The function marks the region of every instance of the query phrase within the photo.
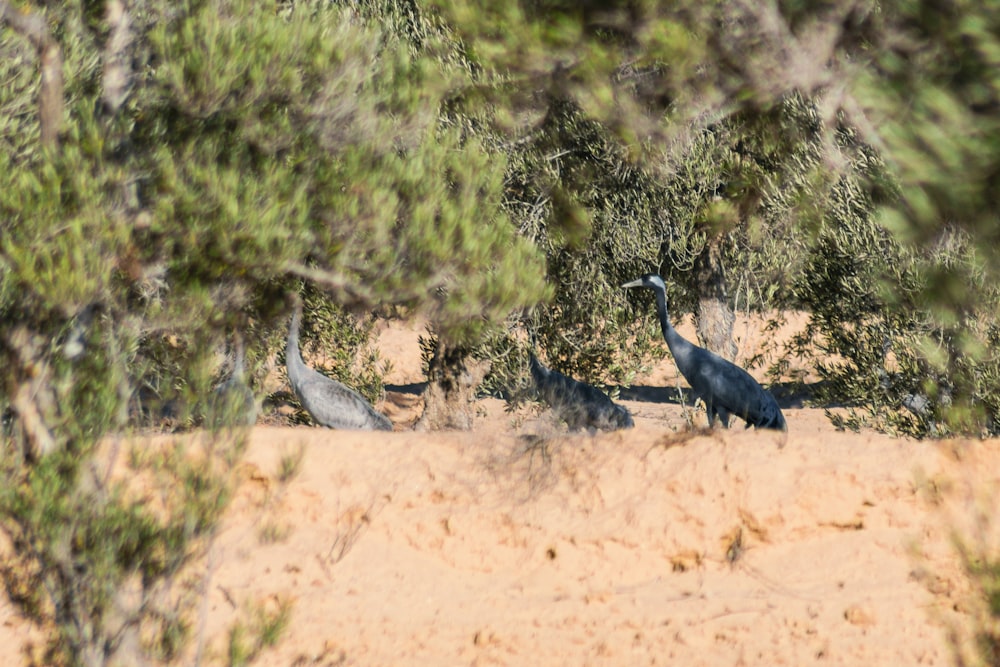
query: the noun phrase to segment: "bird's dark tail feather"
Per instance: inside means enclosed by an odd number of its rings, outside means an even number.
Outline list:
[[[787,431],[787,425],[782,413],[776,402],[770,394],[767,394],[768,399],[763,412],[755,422],[747,421],[747,427],[752,425],[758,428],[763,428],[783,431]]]
[[[572,429],[585,428],[595,428],[601,430],[612,430],[620,428],[631,428],[634,423],[627,409],[615,403],[605,394],[595,387],[579,381],[543,366],[532,352],[529,356],[530,369],[540,398],[557,411]]]

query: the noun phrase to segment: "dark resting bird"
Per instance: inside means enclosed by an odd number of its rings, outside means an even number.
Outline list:
[[[627,409],[615,403],[605,394],[597,388],[564,375],[541,364],[533,353],[530,356],[530,370],[540,397],[565,421],[571,430],[590,428],[607,431],[634,427],[634,422]]]
[[[665,285],[661,277],[655,274],[647,274],[640,278],[624,284],[623,288],[646,287],[654,290],[662,333],[678,368],[691,387],[695,395],[705,403],[710,426],[719,417],[724,427],[728,428],[729,416],[733,415],[746,421],[747,426],[780,430],[787,430],[786,422],[773,396],[743,369],[717,355],[686,340],[672,326],[668,317]]]
[[[289,381],[300,402],[316,423],[329,428],[351,430],[392,430],[392,424],[389,419],[374,409],[367,400],[355,391],[305,365],[300,354],[298,341],[302,310],[302,301],[296,297],[294,313],[289,328],[286,349],[286,365]]]

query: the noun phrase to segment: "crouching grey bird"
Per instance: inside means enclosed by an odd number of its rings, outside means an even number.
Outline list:
[[[724,427],[728,428],[730,414],[746,421],[747,426],[780,430],[787,430],[786,422],[773,396],[743,369],[717,355],[686,340],[672,326],[668,317],[665,285],[661,277],[655,274],[647,274],[639,279],[623,284],[623,288],[646,287],[654,290],[659,318],[663,335],[678,368],[691,387],[695,395],[705,403],[710,426],[719,417]]]
[[[286,346],[286,365],[289,381],[300,402],[316,423],[329,428],[352,430],[392,430],[392,424],[389,419],[374,409],[365,398],[345,385],[324,375],[305,365],[300,354],[298,341],[302,310],[301,299],[295,298],[294,311],[289,328]]]
[[[530,370],[539,395],[567,424],[571,430],[590,428],[607,431],[634,427],[633,419],[626,408],[613,402],[609,397],[597,388],[564,375],[541,364],[533,353],[530,356]]]
[[[253,426],[257,422],[258,406],[254,394],[247,381],[243,335],[237,331],[234,335],[233,367],[229,377],[216,388],[211,401],[208,423],[216,428],[229,424],[236,425]]]

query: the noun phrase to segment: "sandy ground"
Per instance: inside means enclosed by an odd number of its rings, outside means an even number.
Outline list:
[[[290,605],[291,620],[277,645],[259,654],[258,665],[952,665],[948,628],[969,626],[972,604],[952,538],[955,528],[988,540],[989,522],[978,521],[1000,474],[998,441],[934,443],[834,431],[820,410],[784,405],[788,434],[743,430],[687,431],[685,409],[656,388],[676,386],[676,371],[669,356],[622,401],[636,415],[636,429],[608,434],[566,434],[547,414],[529,410],[509,415],[497,400],[483,400],[473,432],[417,433],[406,427],[420,414],[418,329],[394,322],[381,333],[382,354],[394,364],[384,409],[397,425],[397,432],[384,434],[260,426],[253,429],[240,491],[210,552],[205,634],[210,639],[206,664],[224,664],[225,632],[248,607]],[[0,663],[13,664],[31,628],[0,607]],[[298,474],[286,485],[277,481],[282,458],[302,450]],[[760,345],[744,338],[740,354],[750,356]]]

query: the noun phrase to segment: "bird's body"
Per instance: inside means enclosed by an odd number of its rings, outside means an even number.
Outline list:
[[[215,389],[211,422],[217,426],[221,426],[227,423],[249,426],[253,426],[257,421],[258,408],[256,400],[252,390],[247,382],[245,363],[245,351],[242,334],[238,332],[234,336],[234,351],[233,368],[230,376]]]
[[[300,402],[316,423],[329,428],[352,430],[392,430],[392,422],[374,409],[367,400],[355,391],[305,365],[300,354],[298,340],[302,309],[301,302],[296,301],[295,310],[290,324],[286,347],[286,365],[289,381]]]
[[[759,383],[743,369],[715,354],[684,339],[670,323],[667,311],[665,285],[659,275],[648,274],[639,279],[626,283],[622,287],[648,287],[655,291],[658,313],[664,338],[679,370],[690,385],[695,395],[705,403],[710,425],[718,415],[724,427],[728,427],[729,417],[733,415],[746,421],[747,426],[785,430],[786,424],[780,409],[772,395],[761,387]]]
[[[633,427],[634,423],[627,409],[615,403],[605,394],[597,388],[564,375],[541,364],[535,356],[530,354],[530,370],[541,398],[553,408],[572,430],[590,428],[606,431]]]

